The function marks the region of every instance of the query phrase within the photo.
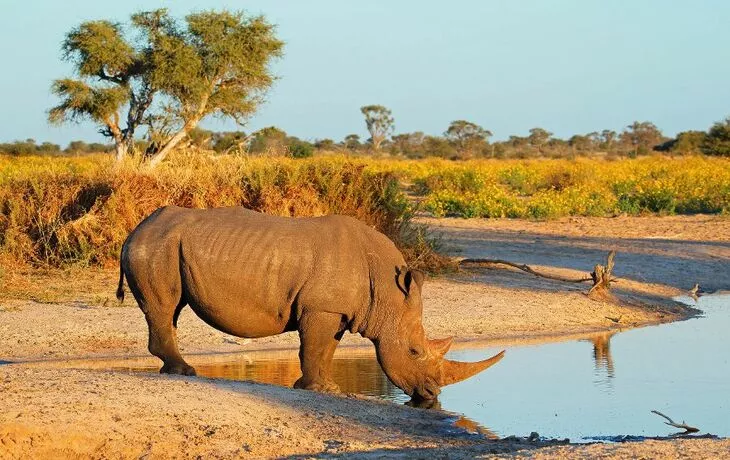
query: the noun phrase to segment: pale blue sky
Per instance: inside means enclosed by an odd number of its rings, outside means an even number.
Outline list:
[[[539,125],[562,137],[607,128],[619,131],[633,120],[652,120],[669,136],[686,129],[705,129],[730,113],[730,1],[623,0],[499,1],[471,0],[375,0],[183,1],[0,0],[0,49],[4,64],[0,76],[0,142],[30,137],[65,144],[71,139],[102,140],[91,123],[53,127],[47,125],[45,111],[55,103],[48,90],[52,79],[72,74],[71,66],[60,61],[60,44],[65,32],[82,21],[103,18],[125,21],[132,12],[166,6],[178,17],[190,11],[223,7],[264,14],[277,25],[280,37],[287,42],[284,58],[274,65],[280,78],[269,94],[267,103],[251,120],[246,131],[274,124],[297,136],[308,139],[329,137],[338,140],[352,132],[367,137],[359,106],[380,103],[393,109],[397,132],[421,131],[440,135],[453,119],[467,119],[490,129],[498,140]],[[214,129],[235,129],[235,124],[212,121],[205,126]]]

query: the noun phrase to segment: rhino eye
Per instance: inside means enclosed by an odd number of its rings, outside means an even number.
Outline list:
[[[409,350],[410,355],[413,357],[418,357],[421,355],[421,351],[413,347],[412,346]]]

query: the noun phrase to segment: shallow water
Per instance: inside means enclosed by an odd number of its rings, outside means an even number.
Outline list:
[[[466,416],[458,423],[467,428],[497,435],[526,435],[536,430],[541,436],[579,441],[619,435],[662,436],[680,431],[663,424],[664,420],[649,411],[658,410],[679,422],[683,420],[706,433],[730,437],[730,342],[730,295],[702,296],[695,305],[706,313],[703,317],[664,325],[635,329],[615,335],[599,333],[584,340],[509,348],[506,357],[496,366],[469,380],[444,388],[439,400],[442,409]],[[257,356],[255,360],[244,358],[230,362],[196,366],[199,375],[264,382],[290,386],[300,375],[296,351],[289,353]],[[406,402],[409,398],[389,382],[372,356],[348,356],[341,354],[334,359],[334,377],[343,391],[371,395],[398,402]],[[459,350],[449,353],[449,358],[467,361],[482,359],[499,349],[482,348]],[[682,299],[694,305],[691,298]]]
[[[704,317],[668,324],[632,330],[611,336],[607,334],[595,336],[590,340],[511,348],[503,361],[488,371],[457,386],[445,388],[441,398],[444,409],[464,414],[500,434],[526,434],[534,430],[547,437],[568,437],[575,441],[596,436],[628,435],[661,436],[681,431],[663,424],[664,420],[649,411],[658,410],[678,422],[682,420],[706,433],[722,436],[730,436],[730,340],[730,295],[701,297],[696,306],[705,312]],[[484,351],[467,350],[452,353],[453,358],[465,360],[481,357]]]

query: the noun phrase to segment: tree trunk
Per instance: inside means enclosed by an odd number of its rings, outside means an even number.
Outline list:
[[[174,135],[169,140],[159,151],[152,156],[148,164],[149,168],[153,168],[160,164],[166,157],[169,153],[172,150],[185,138],[190,130],[194,128],[195,125],[190,126],[186,125],[179,131]]]
[[[212,86],[209,93],[204,94],[199,104],[197,112],[186,121],[181,129],[168,140],[157,153],[153,155],[148,164],[148,168],[153,168],[160,164],[164,160],[171,150],[175,148],[188,134],[192,130],[193,130],[204,116],[209,98],[214,88]]]
[[[373,144],[373,148],[375,151],[379,151],[381,145],[385,139],[384,137],[376,135],[371,135],[372,142]]]
[[[588,295],[595,300],[609,300],[613,297],[609,290],[612,279],[612,273],[614,266],[614,259],[616,252],[613,250],[608,254],[605,266],[598,264],[595,265],[594,270],[591,274],[594,283],[593,287],[589,290]]]
[[[127,144],[125,143],[125,139],[123,134],[118,125],[118,120],[114,118],[108,118],[104,120],[104,121],[108,129],[110,136],[114,139],[115,149],[115,155],[116,163],[119,164],[124,160],[128,152]]]
[[[133,132],[127,134],[124,139],[123,142],[125,146],[126,152],[127,154],[134,155],[135,153],[135,141],[134,137]]]
[[[128,152],[128,148],[126,143],[122,140],[115,140],[115,156],[117,164],[123,162],[126,157]]]

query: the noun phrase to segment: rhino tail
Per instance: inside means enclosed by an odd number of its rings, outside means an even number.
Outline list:
[[[117,298],[119,302],[123,302],[124,298],[124,272],[121,259],[120,257],[120,275],[117,289],[116,294],[116,298]]]

